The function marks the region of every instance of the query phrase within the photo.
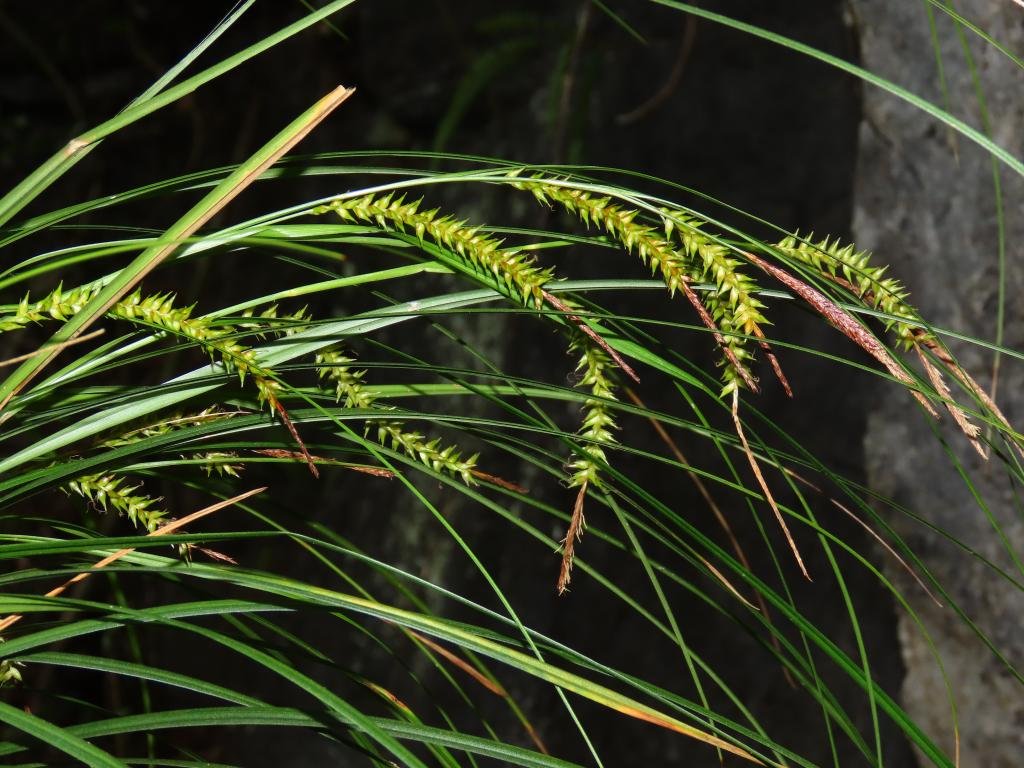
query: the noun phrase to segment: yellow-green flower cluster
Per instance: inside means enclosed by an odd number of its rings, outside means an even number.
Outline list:
[[[377,442],[404,452],[409,456],[437,472],[446,472],[459,478],[468,485],[474,484],[473,474],[478,455],[463,459],[459,450],[453,445],[442,447],[439,438],[429,439],[418,432],[406,430],[402,423],[391,420],[376,421]],[[346,407],[364,409],[391,410],[376,403],[377,395],[364,384],[365,370],[353,370],[350,364],[355,360],[337,351],[326,351],[315,356],[319,377],[335,384],[335,399],[339,402],[344,401]]]
[[[723,335],[727,346],[737,361],[743,363],[752,357],[749,347],[751,337],[763,338],[762,326],[770,324],[762,312],[764,304],[755,297],[759,288],[750,276],[741,270],[743,262],[734,256],[729,248],[700,230],[705,222],[681,211],[663,210],[666,238],[677,237],[685,254],[691,258],[691,274],[696,281],[714,284],[715,290],[704,293],[702,299]],[[734,366],[726,365],[722,375],[726,385],[722,395],[731,394],[732,390],[742,385],[743,380]]]
[[[501,240],[488,236],[479,229],[451,216],[438,216],[438,209],[426,211],[420,210],[421,201],[405,202],[404,197],[388,194],[381,196],[367,195],[351,199],[337,200],[327,205],[316,208],[313,212],[319,214],[333,211],[346,221],[360,221],[375,224],[383,229],[394,228],[404,232],[412,232],[421,240],[428,237],[458,256],[476,271],[483,273],[495,282],[497,287],[516,301],[539,308],[543,305],[543,285],[551,279],[551,271],[537,267],[534,258],[517,249],[503,248]]]
[[[112,474],[82,476],[64,486],[64,491],[73,492],[88,499],[104,511],[112,509],[127,516],[133,524],[153,532],[167,513],[157,507],[160,500],[136,493],[138,486],[125,487],[126,479]],[[99,446],[103,448],[113,448],[127,446],[148,438],[164,435],[187,426],[230,418],[231,414],[222,412],[212,407],[198,413],[169,415],[156,422],[139,426],[100,441]],[[206,473],[238,478],[241,466],[230,462],[234,454],[222,452],[206,452],[192,455]]]
[[[237,341],[238,329],[231,326],[218,324],[209,318],[191,316],[195,307],[176,307],[174,294],[156,294],[145,297],[137,290],[113,306],[108,312],[109,317],[163,330],[196,343],[213,358],[219,359],[226,369],[237,373],[241,382],[251,375],[258,392],[260,402],[269,402],[273,409],[280,387],[271,370],[258,364],[255,350]],[[86,305],[103,287],[100,282],[66,291],[60,286],[41,300],[33,303],[25,296],[15,313],[0,320],[0,331],[22,328],[31,323],[49,320],[65,320],[81,311]],[[276,319],[276,309],[271,307],[271,314],[263,319]]]
[[[244,384],[246,377],[251,375],[258,391],[260,402],[269,402],[272,408],[277,399],[280,386],[273,378],[273,372],[257,363],[255,350],[239,342],[236,337],[239,332],[231,326],[215,324],[210,318],[192,317],[193,307],[175,308],[173,294],[158,294],[143,298],[140,291],[136,291],[115,305],[110,313],[113,317],[131,321],[138,321],[163,329],[197,343],[213,358],[218,358],[227,370],[238,374],[240,382]]]
[[[572,346],[572,350],[582,352],[576,370],[579,377],[578,386],[589,390],[591,396],[586,399],[584,405],[584,419],[577,434],[584,440],[575,458],[569,465],[570,472],[569,487],[577,487],[585,484],[598,485],[600,471],[607,463],[605,448],[617,442],[613,432],[617,428],[608,402],[616,400],[612,376],[613,364],[605,351],[581,336]]]
[[[160,500],[136,493],[139,486],[126,486],[126,479],[110,474],[84,476],[68,483],[67,488],[87,499],[105,512],[112,510],[127,516],[133,524],[150,532],[158,528],[167,512],[157,507]]]
[[[223,420],[231,418],[233,414],[221,411],[214,407],[209,407],[197,413],[189,414],[174,414],[163,417],[159,421],[134,428],[101,441],[99,445],[105,449],[130,445],[146,438],[160,436],[189,426]],[[209,475],[216,474],[221,476],[238,477],[242,465],[230,462],[236,454],[225,452],[214,451],[193,454],[192,459],[199,460],[201,468]]]
[[[318,353],[315,359],[319,378],[331,381],[335,386],[335,399],[339,402],[344,402],[346,408],[368,409],[374,406],[377,395],[364,385],[363,380],[366,374],[366,370],[353,370],[350,364],[356,361],[335,350]]]
[[[200,461],[200,466],[207,476],[217,475],[221,477],[240,478],[240,474],[243,468],[241,464],[235,462],[237,453],[223,451],[209,451],[193,455],[193,458]]]
[[[49,320],[65,320],[77,314],[103,289],[103,283],[96,282],[65,291],[61,284],[43,299],[37,302],[32,302],[27,294],[19,304],[15,312],[0,318],[0,332],[14,331],[33,323],[39,323]]]
[[[429,439],[418,432],[408,430],[401,422],[382,421],[377,424],[377,439],[380,444],[385,445],[389,443],[394,450],[400,450],[436,472],[447,472],[458,477],[467,485],[474,485],[473,473],[478,457],[477,453],[463,460],[460,450],[454,445],[441,446],[440,438]]]
[[[629,253],[635,253],[655,274],[659,271],[672,296],[678,290],[690,291],[691,282],[713,281],[719,289],[705,300],[708,313],[717,326],[726,355],[723,361],[724,395],[745,383],[752,387],[755,380],[747,367],[753,356],[743,337],[765,321],[760,312],[762,305],[749,294],[750,280],[737,273],[738,260],[728,257],[726,249],[697,231],[693,217],[683,219],[676,229],[682,239],[683,249],[677,249],[669,239],[672,233],[667,215],[665,236],[656,228],[638,221],[639,211],[621,206],[605,196],[596,196],[586,191],[556,183],[542,177],[516,179],[512,184],[515,188],[530,191],[537,200],[547,205],[557,204],[578,217],[588,226],[593,225],[603,229],[622,244]]]
[[[788,236],[773,247],[786,256],[809,266],[821,273],[839,279],[859,297],[874,308],[896,318],[884,320],[886,329],[892,331],[908,349],[924,337],[931,338],[931,334],[924,331],[920,317],[916,310],[905,301],[909,294],[903,285],[897,279],[885,276],[888,266],[877,267],[870,263],[871,255],[868,251],[857,251],[853,245],[842,246],[838,239],[833,240],[825,239],[816,244],[809,238]]]
[[[100,440],[99,447],[112,448],[130,445],[143,439],[167,434],[174,430],[194,425],[212,422],[230,418],[232,414],[221,411],[215,407],[209,407],[197,413],[188,414],[174,413],[166,416],[155,422],[132,427],[128,430]]]
[[[261,340],[266,339],[268,335],[274,335],[287,337],[299,333],[308,328],[308,324],[311,319],[305,306],[296,312],[283,315],[279,314],[277,305],[272,305],[255,315],[251,309],[242,312],[243,317],[256,319],[260,322],[241,322],[237,324],[238,329],[252,333]]]
[[[4,660],[0,661],[0,688],[17,684],[22,682],[22,676],[19,668],[20,664],[9,660]],[[4,640],[0,638],[0,644]]]

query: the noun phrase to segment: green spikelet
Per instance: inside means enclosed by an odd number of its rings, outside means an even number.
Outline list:
[[[445,472],[459,478],[468,485],[475,484],[473,473],[476,466],[477,454],[463,460],[460,450],[451,445],[442,447],[439,439],[428,439],[418,432],[407,430],[402,423],[390,420],[374,420],[377,440],[380,444],[405,453],[412,458],[437,472]],[[332,382],[335,387],[334,393],[336,401],[343,402],[347,408],[375,409],[387,412],[389,408],[376,402],[377,395],[364,385],[365,370],[353,370],[350,364],[355,360],[335,350],[320,353],[315,357],[319,378]],[[372,426],[368,420],[367,431]]]
[[[766,322],[760,312],[762,305],[744,291],[750,283],[744,276],[734,274],[738,261],[729,258],[720,245],[697,233],[692,219],[685,229],[692,230],[688,247],[685,240],[680,250],[671,243],[672,230],[667,223],[664,237],[658,229],[638,221],[639,212],[614,203],[610,197],[599,197],[585,191],[564,186],[544,177],[526,178],[513,177],[512,187],[531,192],[538,201],[548,206],[557,205],[580,218],[584,224],[602,229],[622,244],[626,251],[637,256],[654,274],[659,273],[672,296],[678,290],[687,290],[690,283],[708,281],[720,287],[704,301],[721,334],[721,344],[727,352],[723,361],[723,396],[742,386],[751,386],[755,380],[748,367],[753,357],[747,346],[747,340],[735,334],[745,334]]]
[[[104,284],[97,282],[65,291],[62,284],[40,301],[32,302],[27,294],[19,304],[15,312],[0,318],[0,332],[13,331],[34,323],[40,323],[52,320],[64,321],[80,312],[92,298],[102,290]]]
[[[215,407],[209,407],[198,413],[188,414],[172,414],[164,417],[159,421],[139,426],[99,441],[98,446],[104,448],[115,448],[133,444],[150,437],[165,435],[173,431],[194,425],[230,419],[234,414],[220,411]],[[242,468],[240,464],[229,462],[236,454],[224,452],[207,452],[194,454],[192,458],[200,461],[200,468],[209,476],[213,474],[237,478]]]
[[[579,376],[578,387],[587,389],[592,396],[585,400],[583,422],[577,434],[585,441],[569,465],[570,474],[569,487],[578,487],[587,484],[599,486],[599,473],[602,467],[608,463],[605,448],[617,443],[614,432],[617,428],[608,401],[616,401],[612,362],[604,351],[581,336],[574,341],[570,349],[581,354],[576,370]]]
[[[210,318],[193,317],[194,306],[176,307],[174,294],[156,294],[145,297],[137,290],[113,306],[107,313],[109,317],[160,330],[196,343],[213,359],[221,361],[226,370],[237,373],[242,384],[251,376],[257,389],[260,403],[270,402],[272,409],[281,389],[272,370],[257,363],[255,351],[236,340],[239,330],[231,326],[215,324]],[[29,324],[53,320],[65,320],[81,311],[85,306],[102,288],[101,282],[66,291],[60,286],[38,302],[30,302],[28,297],[22,300],[15,313],[0,320],[0,332],[22,328]],[[301,313],[288,319],[294,328],[308,319]],[[276,308],[271,308],[272,314],[264,316],[263,320],[276,319]]]
[[[312,213],[319,214],[333,211],[345,221],[359,221],[376,225],[382,229],[394,228],[404,232],[411,232],[421,240],[428,237],[457,255],[476,271],[484,273],[512,298],[525,305],[540,308],[543,304],[543,285],[552,278],[550,270],[538,268],[534,258],[516,249],[502,248],[502,241],[485,235],[481,230],[451,216],[438,216],[438,210],[420,211],[421,201],[405,202],[404,197],[388,194],[381,196],[367,195],[352,199],[338,200],[315,209]]]
[[[287,337],[307,329],[311,320],[306,307],[289,314],[279,314],[277,305],[273,305],[261,311],[257,316],[251,309],[243,311],[243,317],[254,317],[259,322],[242,322],[237,325],[238,329],[254,334],[259,340],[264,340],[270,336]]]
[[[197,413],[173,413],[165,416],[156,421],[134,426],[128,430],[103,438],[98,443],[99,447],[112,448],[130,445],[146,438],[168,434],[172,431],[190,426],[224,420],[231,418],[234,414],[221,411],[216,406],[211,406]]]
[[[259,378],[268,378],[274,374],[268,369],[262,368],[256,363],[254,350],[240,343],[235,337],[238,332],[234,327],[215,325],[210,318],[192,317],[193,307],[174,307],[174,294],[158,294],[143,298],[140,291],[136,291],[113,306],[110,314],[114,317],[129,321],[145,323],[197,343],[214,359],[219,359],[226,368],[237,373],[242,383],[249,374]]]
[[[67,484],[66,488],[88,500],[105,512],[113,510],[119,514],[126,515],[133,524],[150,532],[157,529],[166,515],[165,511],[157,506],[161,500],[136,493],[139,486],[126,486],[126,479],[111,474],[83,476]]]
[[[377,439],[381,445],[389,445],[392,449],[403,451],[412,458],[437,472],[446,472],[461,479],[466,485],[475,485],[473,474],[478,457],[477,453],[463,460],[461,453],[454,445],[442,446],[439,438],[428,439],[418,432],[408,430],[401,422],[382,421],[377,423]]]
[[[763,314],[764,304],[755,297],[760,288],[749,275],[742,271],[742,261],[732,256],[729,248],[706,234],[700,229],[707,223],[687,213],[662,209],[666,237],[670,239],[675,236],[692,263],[691,274],[695,280],[715,285],[715,290],[704,294],[703,299],[724,337],[726,344],[736,359],[743,363],[752,357],[749,337],[764,338],[762,327],[770,324]],[[723,397],[745,383],[734,366],[726,364],[723,373]]]
[[[231,461],[237,458],[237,454],[232,452],[216,451],[210,451],[192,455],[194,459],[199,460],[201,469],[205,472],[208,477],[215,475],[222,477],[239,478],[243,468],[241,464]]]
[[[895,318],[884,321],[886,329],[893,332],[907,349],[926,338],[931,339],[932,335],[924,331],[918,311],[905,301],[910,294],[897,279],[885,277],[886,266],[879,267],[871,264],[871,254],[866,251],[857,251],[852,244],[842,246],[839,241],[826,239],[813,243],[810,238],[788,236],[773,247],[785,255],[810,267],[822,274],[837,280],[870,306]]]
[[[338,403],[344,401],[345,408],[369,409],[373,407],[377,396],[363,384],[363,379],[366,374],[366,370],[353,370],[350,364],[356,361],[338,351],[326,351],[316,355],[315,360],[319,377],[335,384],[335,398]]]
[[[22,682],[22,676],[19,669],[20,663],[4,659],[0,661],[0,689],[18,684]],[[4,642],[3,638],[0,638],[0,643]]]

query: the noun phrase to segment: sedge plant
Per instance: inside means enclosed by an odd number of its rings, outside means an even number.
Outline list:
[[[578,731],[593,764],[602,764],[580,701],[703,744],[708,758],[763,765],[813,765],[763,727],[756,712],[702,656],[667,595],[686,590],[754,637],[767,662],[819,707],[833,754],[881,766],[880,721],[885,720],[936,766],[956,764],[874,678],[864,645],[852,651],[806,618],[790,587],[753,566],[737,540],[724,547],[664,497],[634,481],[629,468],[644,462],[713,498],[733,498],[766,522],[764,547],[781,535],[778,570],[811,580],[806,547],[821,547],[838,583],[847,567],[866,569],[910,609],[873,560],[809,513],[806,498],[825,487],[926,589],[941,592],[879,511],[886,503],[789,440],[762,427],[756,399],[769,380],[796,399],[785,372],[786,340],[772,338],[773,309],[788,302],[847,340],[850,360],[906,392],[911,418],[937,419],[944,410],[969,445],[1021,480],[1022,436],[952,354],[882,259],[832,237],[782,232],[767,240],[700,211],[668,182],[640,191],[629,175],[461,156],[342,152],[297,156],[298,143],[324,120],[343,120],[350,83],[329,93],[238,166],[163,180],[159,195],[204,196],[161,233],[82,230],[78,243],[34,253],[32,243],[91,212],[125,206],[153,192],[136,188],[25,217],[70,167],[109,137],[350,4],[338,0],[188,78],[183,72],[253,5],[243,2],[190,55],[119,115],[75,139],[0,199],[0,250],[31,254],[3,264],[0,339],[28,350],[6,360],[0,390],[0,500],[6,513],[0,555],[6,560],[0,674],[6,693],[48,681],[30,711],[0,700],[7,759],[38,762],[39,742],[85,765],[207,765],[178,735],[217,728],[298,729],[372,765],[572,765],[549,748],[508,678],[553,691],[564,726]],[[585,580],[674,646],[690,679],[686,691],[608,665],[530,626],[477,547],[437,505],[438,485],[523,542],[521,555],[544,567],[550,588],[533,600],[572,600],[571,588]],[[476,571],[489,594],[485,601],[358,546],[337,525],[281,501],[274,484],[315,486],[336,477],[365,498],[398,486]],[[473,350],[478,365],[444,363],[430,350],[453,339],[449,323],[475,313],[548,333],[560,349],[546,378]],[[276,253],[275,291],[253,288],[227,305],[214,293],[189,294],[181,272],[211,259],[240,259]],[[301,637],[302,616],[312,616],[339,634],[369,638],[362,648],[403,663],[416,707],[332,646]],[[255,184],[276,184],[297,172],[329,178],[334,193],[239,220],[226,205]],[[138,637],[165,632],[274,684],[248,689],[148,654]],[[669,328],[713,343],[718,367],[698,365],[666,341],[662,324],[617,310],[616,296],[635,290],[672,308]],[[451,203],[453,189],[538,206],[551,230],[502,219],[476,220]],[[137,684],[126,712],[63,688],[72,675],[104,674]],[[658,607],[625,591],[587,554],[600,549],[643,568]],[[575,280],[561,258],[569,248],[614,254],[612,278]],[[413,660],[422,658],[475,718],[472,725],[426,695]],[[867,733],[828,686],[835,672],[863,691],[873,719]],[[1019,173],[1022,162],[932,104],[921,106]],[[515,734],[496,730],[474,700],[495,695],[518,724]],[[688,463],[680,442],[707,444],[725,458],[723,473]],[[519,477],[572,490],[569,504],[553,505]],[[655,383],[676,396],[672,410],[649,408],[641,398]],[[233,548],[257,545],[276,555],[259,565],[232,557]],[[665,449],[652,454],[633,438],[652,421]],[[666,4],[767,37],[772,34],[667,0]],[[156,688],[175,689],[189,705],[161,708]],[[875,83],[874,76],[814,51],[804,51]],[[122,585],[173,599],[139,602]],[[471,399],[481,404],[473,416],[457,404]],[[284,562],[303,561],[302,578]]]

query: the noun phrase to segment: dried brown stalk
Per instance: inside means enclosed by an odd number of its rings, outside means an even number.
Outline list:
[[[281,404],[279,400],[271,394],[269,394],[269,403],[272,411],[276,412],[298,446],[303,457],[310,471],[314,478],[319,479],[319,471],[312,455],[308,450],[298,431],[287,412]]]
[[[575,325],[582,332],[594,341],[602,350],[606,352],[621,370],[637,383],[640,383],[639,377],[618,353],[598,334],[578,316],[574,314],[569,306],[548,291],[542,291],[545,300],[557,309],[565,314],[566,318]]]
[[[755,326],[753,333],[758,339],[758,343],[763,351],[771,366],[775,375],[787,396],[793,398],[793,391],[788,381],[774,352],[764,336],[763,332],[759,326]]]
[[[515,492],[522,494],[528,493],[528,489],[518,484],[500,477],[487,473],[474,468],[471,472],[472,476],[506,489]]]
[[[738,413],[739,397],[738,391],[734,390],[731,411],[735,429],[752,470],[768,502],[774,513],[800,569],[803,575],[811,582],[811,577],[805,566],[799,551],[779,508],[761,471],[759,466],[746,438]]]

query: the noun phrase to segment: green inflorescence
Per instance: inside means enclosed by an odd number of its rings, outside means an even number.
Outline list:
[[[242,384],[250,376],[257,390],[259,403],[269,403],[273,411],[279,396],[280,386],[273,371],[257,362],[255,350],[237,340],[242,330],[231,325],[221,324],[210,318],[193,316],[194,306],[176,307],[174,294],[156,294],[145,297],[137,290],[115,304],[107,313],[109,317],[161,330],[193,342],[222,364],[227,371],[237,373]],[[66,291],[60,285],[43,299],[32,303],[27,295],[19,304],[15,312],[0,319],[0,332],[13,330],[49,320],[66,320],[81,311],[92,298],[102,290],[102,283],[94,283]],[[279,318],[274,306],[259,316],[263,324],[244,323],[244,329],[260,328],[264,334],[269,330],[268,320],[290,321],[285,333],[295,333],[307,319],[303,311],[285,318]],[[274,324],[275,330],[281,326],[279,322]]]
[[[138,486],[125,487],[126,478],[111,474],[82,476],[65,485],[64,490],[84,497],[104,511],[114,510],[127,516],[132,523],[151,532],[158,526],[167,513],[158,507],[160,500],[137,493]],[[194,414],[173,414],[153,423],[139,426],[100,441],[99,448],[113,448],[128,446],[147,438],[160,436],[191,425],[226,419],[232,415],[211,407]],[[240,465],[230,462],[234,455],[222,452],[207,452],[193,455],[207,475],[216,475],[239,478]]]
[[[703,294],[702,298],[736,360],[742,363],[752,357],[748,344],[752,337],[763,338],[762,326],[770,324],[763,314],[764,304],[756,298],[759,287],[752,278],[740,269],[743,262],[732,255],[728,247],[702,231],[705,222],[687,213],[665,209],[663,213],[666,237],[676,236],[691,261],[691,274],[696,281],[714,284],[715,290]],[[729,365],[727,359],[723,376],[726,385],[723,391],[723,397],[744,383],[734,365]]]
[[[0,688],[16,685],[22,682],[22,676],[19,668],[21,665],[17,662],[4,659],[0,661]],[[0,638],[0,643],[4,642],[3,638]]]
[[[827,238],[816,243],[812,239],[789,236],[773,246],[775,250],[794,260],[811,267],[821,274],[838,279],[859,298],[874,308],[891,316],[883,321],[886,329],[893,332],[904,346],[908,349],[925,338],[932,338],[931,334],[924,330],[919,314],[905,299],[910,295],[901,282],[894,278],[885,276],[888,266],[875,266],[870,263],[871,255],[868,251],[857,251],[852,244],[843,245],[836,239],[831,240]]]
[[[580,218],[586,225],[599,227],[620,242],[627,252],[634,254],[654,273],[659,273],[672,296],[678,290],[689,291],[690,283],[707,281],[716,284],[717,290],[707,295],[704,301],[721,337],[721,343],[726,354],[723,360],[723,396],[745,384],[750,386],[755,380],[748,367],[753,355],[748,347],[746,335],[759,332],[759,326],[767,322],[760,311],[763,305],[752,296],[753,282],[736,269],[740,262],[728,256],[728,250],[699,231],[700,222],[690,216],[679,218],[675,227],[683,246],[677,249],[671,241],[672,217],[665,215],[665,236],[658,229],[639,220],[640,212],[615,203],[610,197],[594,195],[586,191],[570,187],[545,177],[525,178],[514,177],[513,187],[531,192],[538,201],[549,206],[556,204]]]
[[[463,460],[460,449],[453,445],[441,446],[440,438],[430,439],[415,431],[409,431],[402,422],[382,421],[377,423],[377,440],[383,445],[390,443],[393,450],[400,450],[436,472],[446,472],[458,477],[469,486],[475,484],[473,474],[478,457],[477,453]]]
[[[534,258],[517,249],[502,247],[503,242],[484,233],[481,229],[451,216],[438,216],[438,209],[420,211],[421,201],[406,202],[403,197],[388,194],[383,196],[366,195],[355,198],[338,200],[317,208],[312,212],[319,214],[333,211],[345,221],[360,221],[375,224],[383,229],[394,228],[404,232],[411,232],[422,241],[426,236],[445,247],[476,271],[485,273],[508,295],[525,305],[539,308],[544,304],[543,285],[553,277],[550,270],[538,268]]]
[[[14,313],[0,318],[0,333],[17,330],[33,323],[39,323],[49,320],[65,320],[79,313],[103,288],[103,282],[96,282],[65,291],[61,284],[41,301],[30,302],[30,298],[27,294],[18,305]]]
[[[67,488],[90,501],[104,512],[115,511],[128,517],[133,524],[150,532],[156,530],[167,513],[157,506],[161,500],[137,493],[139,486],[128,486],[125,478],[110,474],[98,474],[81,477],[67,484]]]
[[[353,370],[351,366],[355,359],[347,356],[336,350],[331,350],[317,354],[315,360],[319,377],[333,383],[335,387],[335,399],[339,402],[344,401],[345,408],[368,409],[373,408],[377,397],[376,393],[366,387],[363,381],[366,374],[366,370]]]
[[[579,352],[580,356],[576,369],[579,378],[577,386],[589,390],[590,396],[584,402],[584,419],[577,433],[584,442],[569,465],[570,474],[569,487],[578,487],[586,484],[599,485],[599,472],[608,463],[605,449],[617,443],[614,432],[617,428],[609,403],[616,400],[613,376],[613,365],[608,355],[598,346],[581,336],[575,340],[571,348],[575,352]]]
[[[374,419],[377,441],[382,445],[404,452],[412,458],[435,471],[448,473],[459,478],[468,485],[474,484],[473,474],[478,456],[474,455],[464,459],[459,449],[454,445],[442,446],[439,438],[429,439],[418,432],[409,430],[400,422],[387,419]],[[351,369],[354,359],[335,350],[320,353],[315,357],[319,376],[335,384],[335,399],[350,408],[390,410],[376,402],[378,395],[368,388],[363,380],[367,371]],[[369,420],[366,427],[369,431],[371,424]]]

